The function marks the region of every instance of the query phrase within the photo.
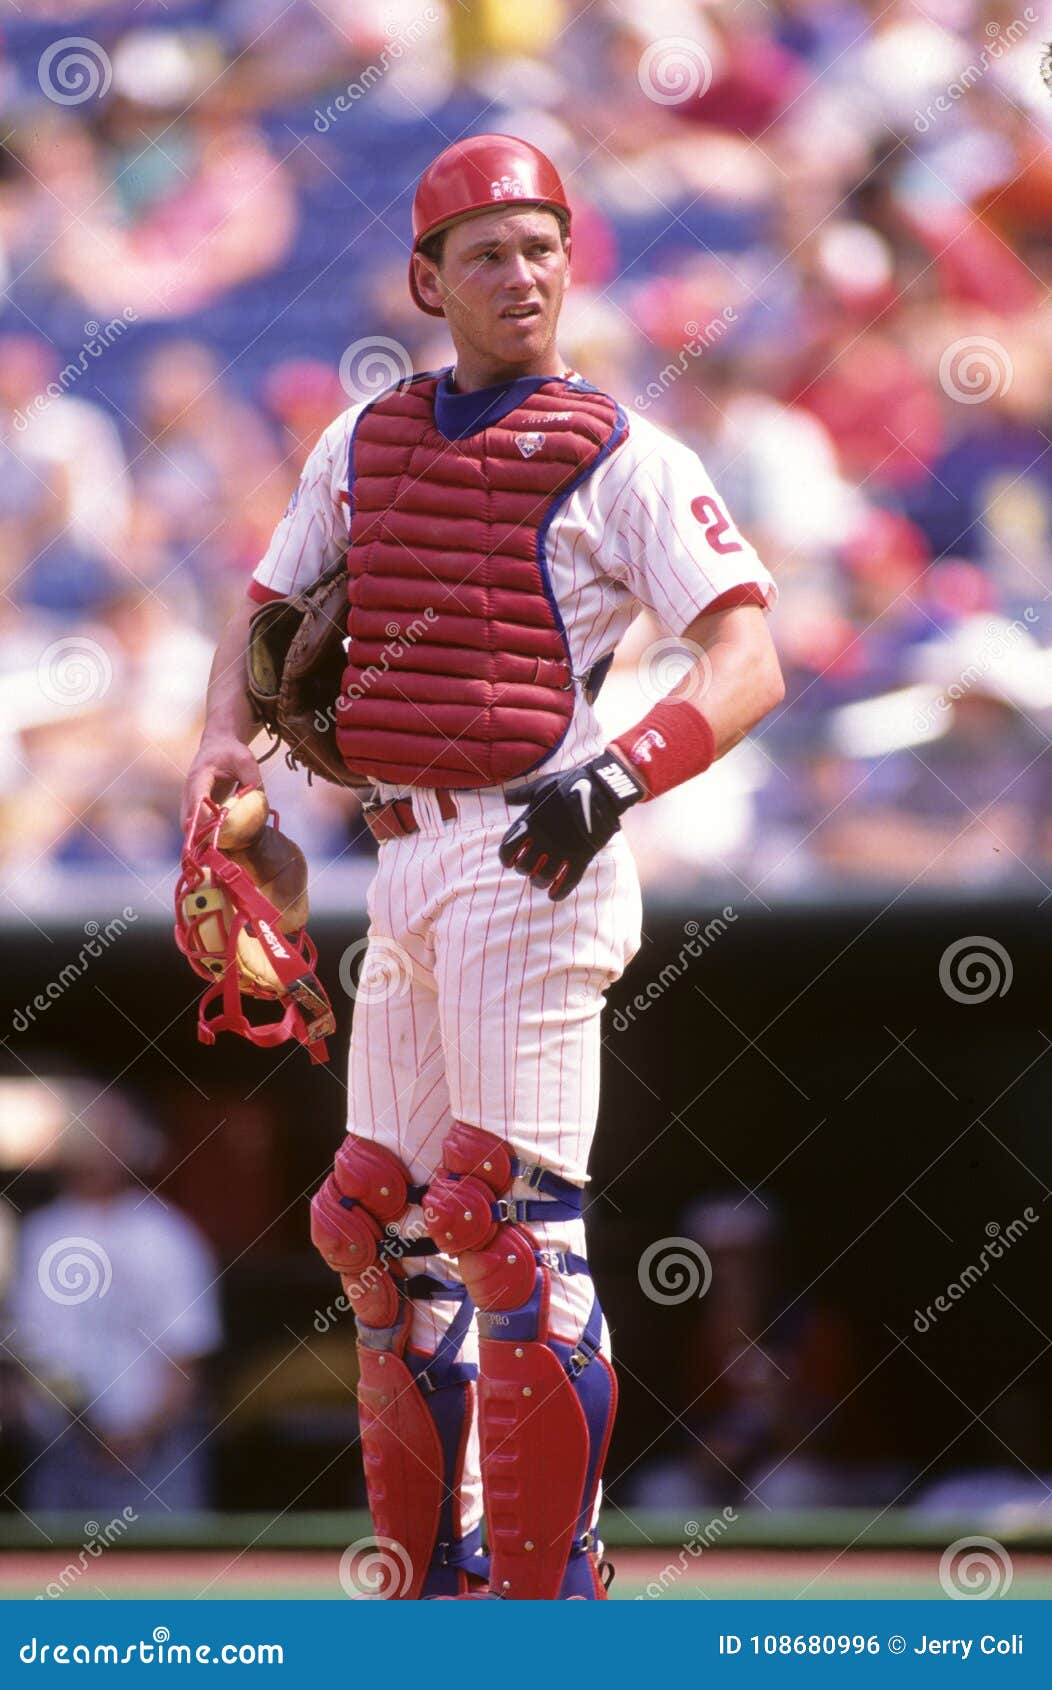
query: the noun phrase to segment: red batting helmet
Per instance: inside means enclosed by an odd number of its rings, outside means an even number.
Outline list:
[[[505,204],[549,206],[561,213],[569,225],[570,209],[559,173],[549,159],[529,143],[511,136],[483,134],[454,143],[436,157],[421,178],[414,198],[412,216],[415,255],[424,239],[461,218]],[[418,290],[411,258],[409,274],[410,293],[418,307],[430,315],[441,316],[442,311],[425,303]]]

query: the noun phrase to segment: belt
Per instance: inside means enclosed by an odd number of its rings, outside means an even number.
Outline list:
[[[363,817],[375,839],[379,842],[411,835],[419,831],[419,825],[413,812],[412,799],[408,796],[381,803],[363,805]],[[443,821],[450,821],[456,818],[458,812],[455,800],[451,792],[439,790],[437,794],[439,812]]]

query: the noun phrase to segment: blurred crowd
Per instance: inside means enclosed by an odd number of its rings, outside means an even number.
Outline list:
[[[1052,12],[959,0],[741,0],[598,0],[514,8],[475,0],[150,0],[80,9],[26,0],[0,36],[0,282],[0,869],[22,906],[76,894],[82,876],[130,867],[147,889],[164,883],[178,852],[177,793],[195,745],[211,648],[220,621],[239,598],[321,429],[344,407],[406,372],[449,362],[443,329],[414,310],[404,286],[412,186],[429,158],[455,136],[478,128],[523,134],[556,157],[575,203],[574,271],[563,348],[577,369],[697,449],[781,588],[773,625],[789,688],[778,715],[707,775],[628,821],[646,880],[662,888],[731,881],[763,898],[876,884],[1038,888],[1052,878],[1046,735],[1052,709],[1052,630],[1046,585],[1052,506],[1052,149],[1052,99],[1038,72]],[[306,786],[274,760],[271,799],[337,887],[342,865],[370,848],[348,794]],[[600,701],[613,730],[675,679],[676,652],[664,629],[639,622]]]

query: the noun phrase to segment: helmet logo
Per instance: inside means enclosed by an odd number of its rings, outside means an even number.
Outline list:
[[[514,441],[523,458],[530,458],[543,446],[545,438],[544,434],[540,432],[531,432],[514,435]]]
[[[526,188],[520,178],[504,175],[501,178],[491,181],[490,188],[491,196],[494,200],[526,198]]]

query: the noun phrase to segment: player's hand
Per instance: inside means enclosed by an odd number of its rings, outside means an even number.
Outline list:
[[[508,800],[526,808],[505,834],[500,847],[500,862],[526,876],[538,887],[547,890],[552,901],[562,901],[577,887],[592,859],[619,829],[621,813],[647,795],[641,781],[610,751],[562,774],[546,777],[517,790]]]
[[[200,800],[205,796],[219,801],[241,787],[262,787],[263,781],[255,755],[235,735],[225,736],[207,736],[203,739],[188,773],[183,792],[181,811],[182,828],[185,832]]]

